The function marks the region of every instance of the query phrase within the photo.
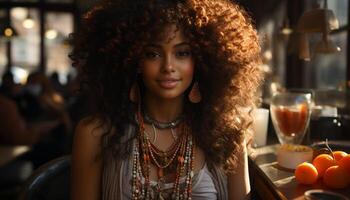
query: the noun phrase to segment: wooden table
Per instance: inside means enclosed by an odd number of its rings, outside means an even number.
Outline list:
[[[294,175],[294,171],[290,170],[285,170],[278,166],[276,154],[278,145],[271,145],[251,150],[249,158],[250,173],[253,191],[255,191],[262,199],[275,200],[273,199],[282,200],[304,200],[304,192],[311,189],[318,189],[331,190],[327,188],[326,188],[320,180],[316,183],[310,186],[302,185],[298,184],[295,179]],[[350,186],[344,189],[338,190],[332,190],[331,191],[340,193],[346,196],[350,199]]]

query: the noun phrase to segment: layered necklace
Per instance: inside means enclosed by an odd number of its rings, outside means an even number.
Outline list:
[[[174,128],[178,126],[184,119],[184,116],[182,115],[178,116],[175,120],[168,122],[160,122],[152,118],[146,113],[144,113],[144,118],[145,122],[151,124],[160,129]]]
[[[169,149],[165,151],[158,149],[150,140],[149,135],[145,132],[144,119],[138,112],[139,132],[138,139],[136,140],[133,151],[132,185],[132,199],[169,199],[164,192],[164,186],[165,184],[164,175],[166,171],[175,171],[176,173],[175,179],[170,199],[191,199],[193,171],[194,151],[194,144],[192,136],[188,127],[189,126],[182,122],[179,128],[181,132]],[[158,180],[155,187],[156,191],[152,190],[152,187],[150,183],[150,174],[151,164],[157,167],[157,174]],[[179,122],[172,122],[176,124],[176,126],[171,128],[173,135],[173,130],[182,120]],[[180,179],[184,179],[184,180],[180,187]],[[155,129],[154,126],[159,127],[152,123],[153,129]]]

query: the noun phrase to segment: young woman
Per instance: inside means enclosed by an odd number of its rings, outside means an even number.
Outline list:
[[[84,16],[82,31],[74,35],[75,46],[71,56],[80,73],[83,88],[93,94],[96,104],[96,113],[82,120],[76,128],[72,159],[72,199],[104,199],[108,200],[121,199],[247,199],[250,191],[245,140],[251,119],[242,108],[253,108],[256,100],[255,92],[261,80],[261,70],[259,66],[259,47],[257,34],[245,12],[237,5],[225,0],[113,0],[101,2]]]

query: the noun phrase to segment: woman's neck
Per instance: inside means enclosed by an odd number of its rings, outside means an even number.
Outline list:
[[[168,99],[150,98],[152,97],[146,95],[145,98],[144,107],[144,111],[152,118],[157,121],[162,122],[169,122],[174,120],[182,114],[183,110],[183,96],[181,96],[177,98],[172,99]]]

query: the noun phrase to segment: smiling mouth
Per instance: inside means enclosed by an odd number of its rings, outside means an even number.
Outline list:
[[[167,89],[172,89],[176,87],[180,81],[181,80],[172,79],[170,80],[158,80],[158,85],[159,83],[160,87]]]

